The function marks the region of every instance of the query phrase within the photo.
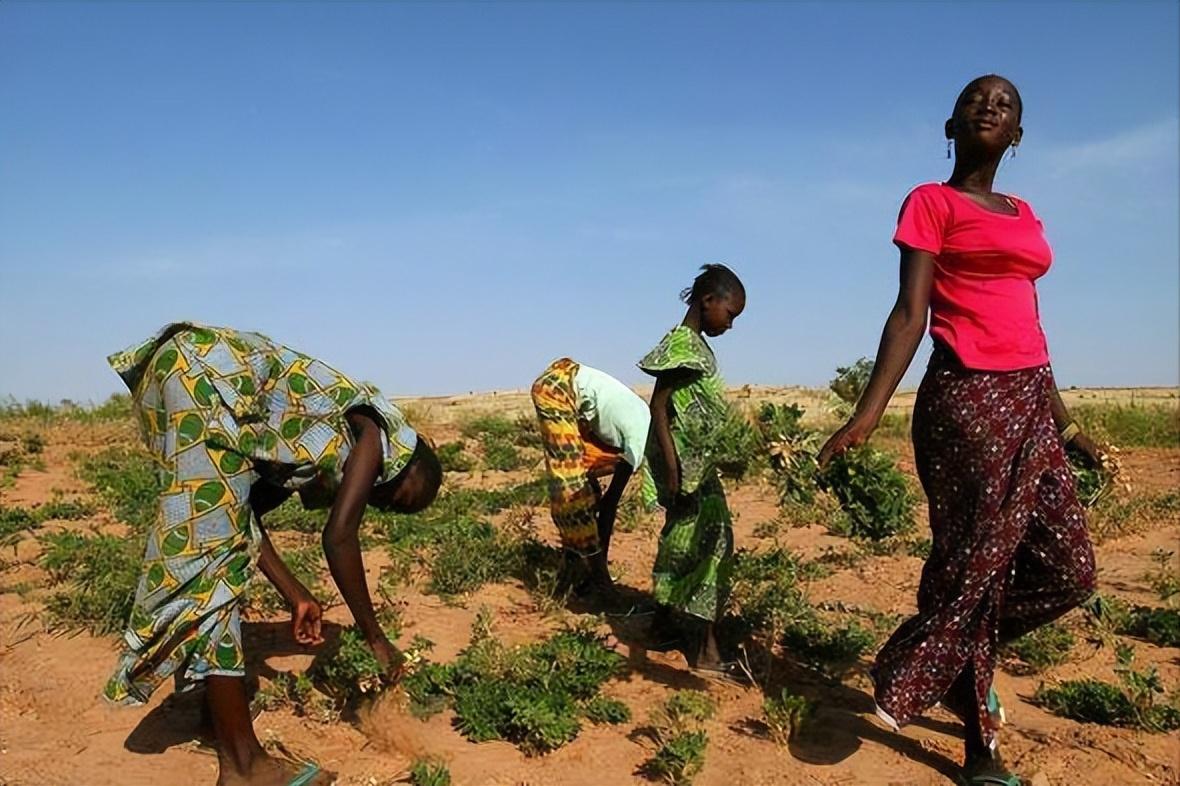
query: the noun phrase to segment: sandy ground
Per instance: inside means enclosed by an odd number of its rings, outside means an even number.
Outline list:
[[[775,664],[774,681],[820,701],[811,732],[784,748],[766,739],[758,724],[762,695],[757,689],[701,681],[686,671],[679,655],[643,651],[618,644],[629,663],[627,673],[604,690],[629,704],[636,721],[623,727],[586,727],[574,742],[547,756],[527,758],[509,743],[470,744],[451,728],[449,711],[423,722],[408,718],[390,702],[380,702],[353,720],[324,726],[283,711],[265,712],[255,721],[260,737],[339,772],[339,784],[390,784],[404,775],[413,757],[425,753],[445,758],[458,786],[597,786],[646,782],[635,771],[650,752],[648,744],[629,735],[655,705],[679,687],[709,690],[721,708],[708,727],[710,742],[698,784],[947,784],[953,775],[961,746],[958,721],[939,709],[899,733],[888,732],[874,717],[864,662],[841,682],[832,682],[783,661]],[[29,537],[0,553],[0,785],[214,784],[217,760],[197,743],[198,703],[162,688],[146,708],[117,709],[104,706],[97,693],[114,665],[116,641],[83,635],[61,636],[45,631],[42,602],[48,580],[34,564],[40,547]],[[1112,680],[1112,651],[1081,640],[1067,664],[1032,677],[998,671],[997,686],[1010,715],[1002,740],[1008,760],[1033,784],[1180,784],[1180,737],[1081,724],[1054,717],[1029,702],[1040,681],[1089,675]],[[494,609],[496,634],[512,642],[539,638],[572,615],[567,611],[544,613],[522,587],[511,582],[486,588],[458,606],[414,591],[400,595],[405,641],[420,633],[437,643],[433,659],[450,660],[467,642],[478,607]],[[0,495],[2,504],[34,506],[58,494],[87,494],[74,472],[70,454],[133,439],[129,424],[86,426],[64,422],[45,429],[44,470],[26,469]],[[811,599],[900,614],[913,612],[921,560],[904,556],[871,557],[810,584]],[[1129,536],[1106,541],[1098,547],[1101,590],[1139,603],[1156,600],[1146,580],[1153,550],[1180,546],[1180,520],[1158,520]],[[306,669],[314,655],[293,644],[282,616],[245,626],[252,670],[265,680],[276,672]],[[476,411],[527,412],[527,396],[517,393],[412,400],[407,409],[432,422],[438,439],[451,438],[459,421]],[[777,515],[773,489],[751,482],[731,491],[738,546],[766,545],[764,523]],[[652,522],[616,536],[611,560],[623,583],[643,591],[656,547]],[[1173,489],[1180,483],[1180,450],[1128,450],[1123,461],[1134,476],[1136,493]],[[814,525],[779,530],[779,542],[807,557],[850,544]],[[1180,685],[1180,652],[1136,641],[1137,663],[1155,663],[1168,686]],[[528,477],[528,473],[473,473],[461,482],[504,485]],[[122,530],[106,513],[87,521],[51,523],[46,527]],[[808,391],[753,389],[752,398],[807,401]],[[1131,391],[1069,391],[1069,398],[1127,400]],[[351,621],[345,607],[336,604],[327,612],[329,637]],[[367,554],[371,583],[387,559],[379,549]],[[536,516],[542,532],[551,528],[545,511]],[[891,443],[908,466],[908,447]]]

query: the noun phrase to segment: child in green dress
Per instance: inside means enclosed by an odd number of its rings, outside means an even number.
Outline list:
[[[653,592],[665,622],[675,611],[693,622],[685,651],[691,668],[723,672],[725,668],[713,629],[728,596],[733,557],[732,521],[717,468],[709,459],[707,448],[687,436],[698,435],[723,422],[728,408],[714,353],[704,338],[723,335],[746,307],[745,286],[730,269],[720,264],[705,265],[691,287],[680,294],[688,309],[682,323],[673,329],[639,363],[639,367],[657,379],[651,401],[652,426],[646,459],[655,483],[657,498],[667,514],[653,571]]]

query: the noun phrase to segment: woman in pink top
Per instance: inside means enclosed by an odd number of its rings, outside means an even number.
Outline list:
[[[949,181],[916,187],[903,204],[894,240],[901,252],[900,291],[884,329],[873,374],[851,420],[830,438],[820,453],[820,463],[870,437],[920,343],[929,313],[935,349],[915,403],[912,434],[918,473],[928,499],[933,543],[918,593],[919,613],[902,624],[878,654],[873,670],[878,714],[895,729],[940,702],[964,719],[966,752],[961,784],[1020,784],[1002,763],[996,740],[1000,711],[991,687],[997,650],[1002,644],[1051,621],[1086,599],[1095,587],[1093,551],[1063,449],[1071,441],[1094,466],[1101,465],[1098,450],[1073,424],[1056,389],[1039,318],[1035,281],[1048,270],[1052,257],[1039,220],[1025,201],[992,191],[994,176],[1005,151],[1020,144],[1022,102],[1014,85],[999,76],[985,76],[970,82],[960,95],[944,131],[955,147],[956,161]]]

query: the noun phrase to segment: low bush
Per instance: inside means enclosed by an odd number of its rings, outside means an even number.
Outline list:
[[[737,407],[727,404],[723,410],[706,415],[686,414],[678,422],[678,440],[682,442],[686,453],[693,456],[698,456],[705,467],[715,469],[726,478],[741,479],[747,474],[759,449],[760,439],[752,424]]]
[[[785,744],[793,737],[803,731],[815,712],[816,704],[802,696],[792,694],[787,688],[783,688],[778,697],[767,697],[763,703],[763,716],[771,738],[779,744]]]
[[[1126,447],[1180,447],[1180,407],[1173,405],[1136,404],[1080,404],[1070,408],[1071,415],[1079,424],[1084,432],[1093,438]]]
[[[476,460],[465,452],[465,444],[460,441],[441,444],[436,450],[442,469],[446,472],[467,472],[475,468]]]
[[[868,446],[861,446],[849,450],[834,458],[820,476],[820,485],[832,493],[838,501],[844,514],[843,520],[837,534],[877,541],[909,531],[914,525],[913,514],[914,498],[905,475],[899,470],[891,456]]]
[[[652,779],[658,779],[674,785],[691,784],[703,767],[709,737],[702,726],[715,712],[715,703],[705,692],[681,689],[652,712],[649,724],[643,731],[658,745],[653,754],[642,766],[642,772]]]
[[[309,673],[310,678],[335,702],[337,708],[341,709],[366,696],[371,696],[381,692],[386,686],[385,673],[357,627],[351,626],[342,631],[334,647],[326,654],[317,659]]]
[[[113,446],[93,455],[82,457],[79,463],[79,476],[94,487],[100,498],[109,505],[113,514],[120,520],[130,525],[138,531],[144,531],[153,521],[156,515],[159,496],[167,481],[161,479],[156,466],[146,451]]]
[[[49,598],[47,605],[52,627],[67,630],[85,630],[97,635],[114,633],[123,629],[130,613],[139,576],[140,566],[144,548],[142,540],[102,535],[84,535],[69,530],[42,537],[45,548],[40,563],[57,583],[66,583]]]
[[[519,468],[523,465],[523,460],[516,446],[511,442],[503,438],[488,437],[483,440],[483,458],[485,466],[489,469],[503,471],[511,471]]]
[[[1009,643],[1005,648],[1005,654],[1019,658],[1029,671],[1037,672],[1064,663],[1076,642],[1074,635],[1065,627],[1055,622],[1043,626]]]
[[[836,377],[830,381],[829,386],[833,393],[843,402],[848,405],[854,405],[859,399],[867,385],[874,367],[875,363],[867,358],[862,357],[849,366],[836,368]]]
[[[1118,648],[1118,665],[1115,670],[1119,680],[1118,684],[1092,679],[1066,681],[1051,687],[1040,685],[1033,700],[1055,714],[1078,721],[1135,728],[1156,732],[1164,732],[1180,729],[1180,702],[1174,693],[1169,701],[1160,702],[1158,697],[1166,692],[1155,665],[1143,671],[1133,668],[1134,649],[1125,645]]]
[[[778,480],[780,500],[805,505],[813,503],[818,490],[817,481],[818,467],[816,456],[819,446],[818,432],[801,425],[804,409],[796,405],[779,405],[764,403],[758,413],[757,424],[763,447]]]
[[[421,663],[404,682],[414,712],[421,716],[450,705],[455,713],[454,726],[471,741],[505,740],[516,744],[527,756],[548,752],[574,739],[581,729],[581,717],[618,717],[619,708],[594,701],[602,685],[621,670],[624,658],[605,646],[602,638],[584,630],[566,630],[540,642],[509,649],[479,625],[471,643],[452,664]]]
[[[413,786],[451,786],[452,782],[449,770],[444,763],[430,759],[416,759],[411,765],[408,776],[408,782]]]
[[[1116,597],[1099,595],[1087,602],[1087,608],[1102,627],[1114,634],[1141,638],[1159,646],[1180,647],[1180,609],[1165,607],[1152,607],[1130,604]]]

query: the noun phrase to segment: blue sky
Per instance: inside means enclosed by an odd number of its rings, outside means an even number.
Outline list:
[[[990,4],[280,4],[5,4],[0,11],[0,396],[100,400],[120,386],[103,357],[178,319],[258,329],[397,395],[525,387],[554,356],[569,355],[635,383],[643,378],[633,364],[682,315],[676,296],[702,262],[727,261],[748,284],[748,311],[715,347],[730,383],[824,384],[836,365],[873,353],[896,288],[897,253],[889,242],[898,206],[910,186],[949,175],[941,126],[959,89],[973,76],[992,71],[1010,76],[1025,96],[1025,144],[1002,168],[996,186],[1027,198],[1045,222],[1057,262],[1040,286],[1041,309],[1060,383],[1084,385],[1176,384],[1180,375],[1178,8],[1176,3]],[[906,382],[920,378],[920,357]]]

